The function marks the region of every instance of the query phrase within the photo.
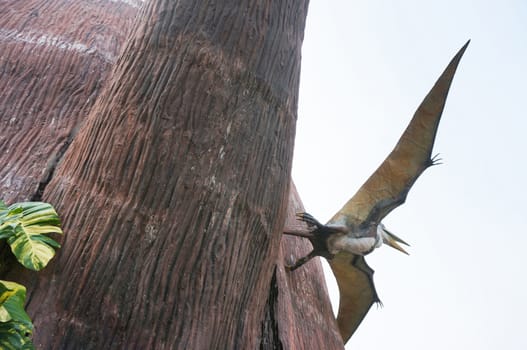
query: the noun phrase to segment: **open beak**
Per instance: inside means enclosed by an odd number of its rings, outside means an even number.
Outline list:
[[[383,236],[383,242],[391,247],[400,251],[405,254],[409,255],[409,253],[403,249],[399,243],[403,244],[404,245],[408,246],[410,245],[392,233],[387,230],[383,228],[384,233]]]

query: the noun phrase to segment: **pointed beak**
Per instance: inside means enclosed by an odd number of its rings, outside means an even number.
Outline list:
[[[402,248],[400,244],[402,244],[408,246],[410,245],[392,233],[387,230],[383,228],[383,233],[384,231],[383,238],[383,242],[391,247],[400,251],[405,254],[409,255],[409,253]]]

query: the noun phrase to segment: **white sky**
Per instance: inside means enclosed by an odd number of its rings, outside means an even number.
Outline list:
[[[348,345],[346,349],[527,349],[527,285],[526,230],[522,218],[526,213],[524,182],[527,178],[527,116],[522,108],[527,98],[527,1],[421,1],[311,0],[303,50],[300,102],[293,175],[307,211],[325,222],[349,199],[392,149],[419,104],[454,54],[468,39],[472,39],[456,73],[437,136],[434,153],[440,153],[444,164],[426,171],[411,190],[406,204],[392,212],[384,221],[388,228],[411,244],[409,257],[385,246],[366,258],[376,271],[375,281],[384,309],[373,307]],[[336,283],[329,281],[334,304],[339,305]]]

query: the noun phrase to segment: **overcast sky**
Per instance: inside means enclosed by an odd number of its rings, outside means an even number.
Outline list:
[[[455,76],[439,128],[433,153],[440,153],[444,164],[427,170],[410,191],[406,204],[393,211],[384,221],[388,228],[411,244],[409,257],[385,246],[366,258],[370,266],[376,270],[375,281],[384,309],[373,307],[348,345],[347,349],[527,349],[527,255],[525,187],[527,176],[527,118],[524,107],[527,97],[527,1],[421,1],[311,0],[303,49],[301,88],[293,176],[307,211],[322,221],[327,221],[355,192],[393,148],[417,107],[452,57],[468,39],[472,39]],[[329,280],[335,309],[338,305],[338,292],[335,282]]]

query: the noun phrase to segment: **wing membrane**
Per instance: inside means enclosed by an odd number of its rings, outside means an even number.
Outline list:
[[[412,119],[394,149],[374,173],[370,177],[357,192],[330,221],[355,225],[363,222],[380,221],[390,212],[405,201],[408,192],[417,179],[426,168],[433,164],[431,157],[432,150],[438,126],[452,80],[459,62],[469,42],[467,42],[454,57],[416,111]]]
[[[424,170],[434,163],[431,157],[432,150],[438,126],[452,80],[459,62],[470,40],[459,50],[418,108],[409,124],[394,149],[374,173],[370,177],[357,192],[328,223],[344,225],[353,227],[364,223],[368,224],[373,221],[378,223],[395,208],[404,202],[411,187]],[[373,270],[366,264],[364,257],[345,252],[340,252],[329,262],[338,284],[340,295],[340,302],[337,320],[344,343],[351,337],[369,310],[373,303],[379,302],[373,281]]]
[[[362,321],[373,304],[380,301],[377,296],[373,282],[373,271],[366,263],[363,256],[356,256],[350,253],[342,252],[329,261],[329,263],[336,278],[339,287],[340,299],[337,321],[340,333],[345,344],[350,337],[351,337]],[[355,264],[351,264],[355,259]]]

